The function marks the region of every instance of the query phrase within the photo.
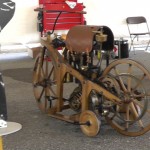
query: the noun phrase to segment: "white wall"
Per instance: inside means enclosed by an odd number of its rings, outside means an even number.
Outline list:
[[[34,12],[34,7],[35,9],[38,5],[38,0],[11,0],[16,3],[16,7],[14,16],[13,17],[10,21],[5,27],[0,34],[0,40],[1,44],[13,43],[25,43],[37,41],[39,40],[39,32],[37,32],[37,23],[36,25],[37,19],[37,12]]]
[[[149,0],[128,0],[124,1],[120,0],[78,0],[78,2],[83,2],[86,7],[87,14],[85,15],[87,22],[87,24],[92,25],[105,25],[111,28],[116,38],[117,37],[124,37],[129,36],[125,20],[126,17],[131,16],[142,15],[146,17],[150,25],[150,17]],[[36,24],[37,20],[36,18],[37,16],[37,12],[34,12],[34,7],[35,9],[38,5],[38,0],[11,0],[15,2],[16,2],[16,10],[13,18],[6,26],[2,31],[0,34],[0,42],[3,43],[25,43],[34,42],[38,41],[40,37],[39,32],[38,33]]]
[[[86,16],[87,24],[93,25],[91,24],[100,25],[105,25],[111,28],[116,38],[117,37],[124,37],[129,36],[128,31],[125,20],[128,16],[133,16],[142,15],[146,17],[149,24],[150,26],[150,17],[149,0],[128,0],[124,1],[120,0],[78,0],[85,3],[87,14]]]

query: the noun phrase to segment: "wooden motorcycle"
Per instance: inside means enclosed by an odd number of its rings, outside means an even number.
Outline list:
[[[71,28],[68,32],[65,38],[57,35],[51,36],[45,40],[41,39],[41,45],[42,43],[41,51],[37,58],[36,58],[33,75],[33,88],[36,101],[40,110],[52,117],[75,124],[80,126],[83,133],[88,136],[95,136],[100,132],[101,123],[104,119],[115,129],[121,134],[129,136],[138,136],[143,134],[150,130],[149,88],[150,74],[144,66],[138,62],[130,59],[109,60],[109,52],[113,49],[114,41],[114,37],[111,29],[106,26],[98,26],[78,25]],[[57,47],[62,48],[62,54],[58,51]]]

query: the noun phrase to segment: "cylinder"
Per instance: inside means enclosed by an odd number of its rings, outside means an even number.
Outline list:
[[[115,40],[114,43],[114,48],[115,58],[128,58],[129,56],[128,44],[128,40]]]

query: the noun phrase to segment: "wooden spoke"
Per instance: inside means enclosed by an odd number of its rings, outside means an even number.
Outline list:
[[[54,72],[54,66],[53,66],[49,74],[48,78],[50,78],[51,77],[53,72]]]
[[[116,76],[120,75],[119,74],[119,69],[118,71],[116,67],[115,67],[113,68]]]
[[[129,107],[130,106],[126,105],[126,120],[127,120],[131,119],[130,118],[130,112]],[[126,129],[130,128],[129,127],[129,122],[127,121],[126,124]]]
[[[123,78],[119,76],[119,82],[121,86],[121,87],[125,93],[126,91],[127,93],[127,89],[122,79]]]
[[[132,65],[130,63],[127,71],[128,74],[131,74],[132,72]]]
[[[41,70],[41,77],[43,77],[44,79],[45,75],[44,69],[45,70],[42,65]]]
[[[127,88],[128,92],[131,92],[131,77],[128,77],[127,82]]]
[[[117,67],[114,67],[116,77],[117,76],[119,76],[119,78],[120,84],[122,89],[126,92],[127,92],[127,90],[123,82],[121,77],[119,75],[120,75],[119,70],[118,71]]]
[[[144,78],[140,78],[138,82],[136,83],[135,88],[134,86],[132,90],[134,91],[141,85],[142,81]]]
[[[43,88],[40,93],[39,96],[40,94],[38,101],[40,101],[40,99],[41,99],[44,92],[44,88]],[[36,97],[38,97],[37,95]]]
[[[54,89],[50,86],[48,86],[51,92],[55,97],[56,95],[56,93]]]
[[[140,79],[140,81],[144,80],[146,76],[146,74],[144,72]]]

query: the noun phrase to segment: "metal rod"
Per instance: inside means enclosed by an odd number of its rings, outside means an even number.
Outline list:
[[[75,122],[73,123],[76,125],[85,125],[90,126],[92,124],[88,121],[83,123]]]

